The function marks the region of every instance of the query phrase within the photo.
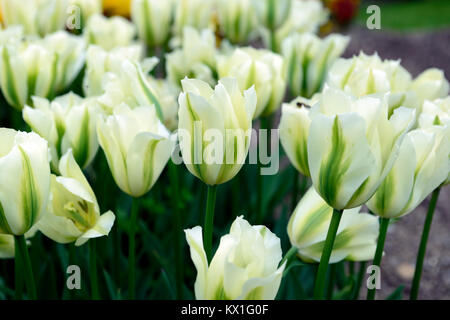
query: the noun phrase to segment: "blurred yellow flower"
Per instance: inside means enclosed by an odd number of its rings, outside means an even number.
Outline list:
[[[104,12],[108,15],[119,15],[129,17],[130,15],[131,0],[103,0],[103,4]]]

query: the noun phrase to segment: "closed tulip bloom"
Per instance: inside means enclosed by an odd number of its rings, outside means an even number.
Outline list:
[[[97,14],[90,17],[84,30],[84,35],[88,43],[97,45],[106,50],[110,50],[119,47],[127,46],[131,45],[136,34],[136,26],[124,18],[117,16],[108,18],[100,14]]]
[[[86,96],[94,96],[101,95],[104,91],[102,87],[102,82],[105,74],[109,72],[113,73],[120,74],[121,70],[121,65],[124,60],[139,61],[143,58],[143,48],[139,45],[135,45],[123,47],[118,47],[112,50],[107,51],[96,45],[89,45],[86,55],[86,69],[83,81],[83,91]]]
[[[101,14],[102,12],[102,0],[70,0],[71,7],[68,8],[72,9],[72,11],[68,11],[73,13],[72,14],[76,13],[81,12],[81,17],[82,21],[81,25],[84,25],[90,17],[96,14]],[[74,11],[74,6],[80,10],[81,11]]]
[[[318,103],[314,105],[310,113],[312,120],[310,126],[307,147],[309,168],[313,184],[317,191],[330,206],[337,210],[353,208],[361,205],[370,199],[391,169],[398,154],[399,147],[406,133],[414,123],[415,117],[415,110],[402,107],[396,109],[389,119],[386,97],[364,97],[358,99],[342,91],[326,87]]]
[[[96,155],[98,148],[96,129],[97,120],[100,109],[93,99],[84,99],[73,93],[69,93],[56,99],[51,102],[43,98],[33,97],[33,104],[34,108],[27,106],[23,109],[23,117],[25,121],[34,131],[49,142],[52,168],[53,172],[58,172],[59,159],[71,148],[78,164],[83,168],[87,167]]]
[[[231,226],[229,234],[222,236],[219,246],[209,266],[203,246],[202,230],[200,226],[185,230],[187,241],[189,245],[192,260],[197,270],[197,277],[195,283],[195,297],[199,300],[271,300],[275,298],[279,288],[285,264],[278,267],[282,254],[280,239],[265,226],[251,226],[243,217],[238,217]]]
[[[218,0],[218,17],[219,27],[224,36],[233,43],[245,43],[249,41],[254,34],[257,27],[257,18],[252,4],[252,0]]]
[[[301,96],[309,98],[314,94],[320,91],[322,87],[329,69],[338,57],[343,53],[349,42],[349,37],[336,34],[332,34],[322,39],[311,33],[306,33],[302,34],[296,33],[282,41],[282,52],[286,62],[285,63],[288,85],[293,96]]]
[[[217,68],[216,63],[216,53],[217,55],[215,35],[212,30],[206,29],[199,31],[191,27],[184,27],[181,47],[168,54],[167,57],[166,69],[169,80],[176,86],[181,86],[181,80],[187,77],[194,78],[205,81],[212,85],[216,83],[214,76]]]
[[[450,168],[450,126],[434,126],[423,129],[417,129],[409,132],[401,144],[399,155],[392,169],[384,180],[375,194],[366,204],[375,214],[385,218],[396,218],[408,214],[418,206],[431,192],[442,184],[447,179]]]
[[[442,70],[434,68],[431,68],[424,71],[414,80],[412,84],[412,88],[422,100],[433,100],[446,97],[449,93],[449,83],[447,79],[446,79]]]
[[[249,48],[239,48],[235,50],[228,56],[221,57],[218,62],[218,70],[219,78],[228,77],[233,77],[237,79],[241,89],[245,90],[254,85],[257,96],[257,104],[254,119],[261,115],[265,116],[270,114],[277,110],[280,106],[285,93],[286,83],[283,71],[283,58],[279,55],[263,49],[256,49],[248,47]]]
[[[327,85],[341,89],[358,97],[379,93],[388,94],[389,113],[392,113],[395,108],[402,106],[408,107],[420,110],[420,103],[416,94],[411,90],[412,78],[409,72],[401,66],[399,60],[381,60],[377,54],[371,55],[367,55],[362,52],[359,55],[349,59],[338,59],[333,65],[330,70],[326,81]]]
[[[299,98],[289,103],[284,103],[282,107],[281,119],[279,126],[280,141],[292,165],[305,176],[310,176],[308,161],[308,156],[307,145],[309,129],[311,123],[310,112],[311,101]]]
[[[214,9],[216,0],[175,0],[175,19],[174,30],[176,35],[182,35],[184,27],[189,26],[194,28],[200,30],[208,28],[212,26]]]
[[[40,219],[46,207],[49,198],[50,176],[50,169],[48,155],[48,146],[46,141],[35,133],[31,133],[19,132],[12,129],[0,128],[0,135],[2,143],[0,154],[0,234],[23,235],[33,227]]]
[[[190,172],[205,183],[209,185],[215,185],[227,182],[237,174],[244,163],[249,149],[251,136],[252,120],[256,104],[256,94],[253,88],[246,90],[243,95],[236,80],[232,78],[224,78],[219,81],[214,90],[205,82],[195,79],[186,79],[182,81],[183,90],[178,99],[180,106],[178,116],[179,120],[178,131],[180,139],[180,146],[184,162]],[[207,143],[210,134],[214,134],[214,143]]]
[[[100,216],[99,209],[96,197],[94,193],[73,156],[70,149],[61,159],[59,166],[60,176],[51,175],[51,200],[48,211],[42,218],[37,225],[38,229],[45,235],[56,242],[63,243],[75,242],[75,246],[80,246],[90,239],[108,235],[113,225],[115,218],[113,212],[109,211]]]
[[[319,262],[322,254],[325,241],[333,210],[317,193],[312,186],[302,198],[296,207],[288,223],[287,230],[291,244],[298,249],[297,254],[303,260],[309,262]],[[344,210],[339,226],[330,259],[330,263],[336,263],[342,260],[359,261],[364,261],[373,259],[376,248],[379,226],[378,218],[368,213],[359,213],[360,207],[352,209]]]
[[[67,10],[69,6],[69,0],[0,0],[3,22],[7,27],[13,25],[23,25],[26,34],[38,35],[42,36],[63,29],[67,18]]]
[[[419,126],[423,128],[429,127],[435,125],[450,125],[450,96],[442,99],[437,99],[433,101],[425,100],[422,108],[422,112],[419,117]]]
[[[159,120],[154,106],[144,106],[131,109],[127,106],[123,104],[116,107],[112,115],[100,120],[97,126],[98,137],[100,145],[105,153],[109,167],[116,183],[122,191],[135,198],[139,197],[149,191],[158,178],[170,157],[175,144],[168,131]]]
[[[172,20],[174,13],[174,0],[168,0],[164,1],[156,0],[134,0],[132,3],[132,21],[136,24],[139,36],[149,47],[163,46],[168,40],[170,35],[170,31]]]
[[[12,235],[6,234],[0,234],[0,259],[3,259],[14,258],[15,254],[15,249],[14,238]]]
[[[252,0],[252,4],[256,10],[259,20],[266,28],[271,29],[275,29],[281,26],[285,22],[289,15],[293,1],[294,0]]]

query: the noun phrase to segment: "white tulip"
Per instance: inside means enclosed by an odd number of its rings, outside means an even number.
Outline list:
[[[279,238],[264,226],[252,226],[240,216],[231,224],[230,233],[222,237],[218,248],[209,266],[203,246],[202,228],[198,226],[194,228],[185,230],[187,241],[190,247],[191,257],[197,271],[197,277],[195,283],[195,295],[198,300],[264,300],[274,299],[278,291],[285,265],[278,267],[282,254]]]
[[[211,26],[213,21],[213,16],[214,8],[216,0],[175,0],[175,19],[174,30],[176,35],[181,35],[185,26],[190,26],[198,30],[202,30]]]
[[[412,88],[422,100],[432,100],[446,97],[449,93],[449,83],[447,79],[446,79],[442,70],[434,68],[431,68],[424,71],[414,80],[412,84]]]
[[[224,36],[233,43],[246,43],[254,37],[257,26],[257,18],[252,4],[252,0],[218,0],[218,17],[219,27]]]

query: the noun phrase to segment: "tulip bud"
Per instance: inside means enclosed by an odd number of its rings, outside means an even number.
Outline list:
[[[100,95],[104,92],[102,86],[102,82],[105,74],[109,72],[119,74],[121,69],[121,65],[124,60],[139,61],[143,56],[143,49],[140,45],[136,45],[124,47],[118,47],[110,51],[106,51],[100,47],[95,45],[90,45],[87,51],[85,76],[83,80],[83,90],[86,96],[93,96]]]
[[[274,42],[274,45],[275,52],[280,52],[282,41],[292,34],[295,33],[316,33],[318,30],[320,25],[324,24],[328,19],[328,11],[323,6],[321,1],[309,0],[300,1],[294,0],[287,16],[282,25],[276,30],[274,41],[270,38],[272,37],[268,29],[262,29],[263,34],[262,34],[266,47],[272,47],[271,43]],[[280,0],[276,0],[275,2],[280,2]],[[267,0],[272,1],[274,0]]]
[[[185,26],[190,26],[198,30],[200,30],[208,28],[212,25],[214,8],[216,0],[175,0],[175,24],[174,26],[175,34],[181,35]]]
[[[42,215],[47,203],[49,196],[50,174],[50,169],[48,155],[48,146],[46,141],[34,133],[19,132],[12,129],[0,128],[0,135],[2,143],[2,150],[0,156],[0,234],[22,235],[32,228],[34,224],[38,222]]]
[[[309,115],[311,102],[309,100],[297,99],[289,103],[284,103],[282,107],[282,112],[279,127],[280,141],[289,159],[295,168],[305,176],[310,176],[308,162],[307,141],[311,120]]]
[[[170,35],[170,28],[171,26],[174,8],[174,4],[172,0],[165,1],[155,0],[134,0],[132,3],[132,21],[136,24],[139,36],[148,46],[153,47],[162,46],[166,44]]]
[[[245,90],[254,85],[257,96],[257,104],[254,119],[261,115],[269,115],[278,109],[284,97],[286,84],[283,72],[283,58],[279,55],[267,50],[247,47],[248,48],[239,48],[233,51],[231,55],[219,58],[218,65],[218,70],[219,78],[228,77],[233,77],[237,79],[241,89]]]
[[[406,133],[414,123],[415,117],[415,110],[402,107],[396,109],[389,119],[386,97],[381,98],[373,96],[356,99],[342,91],[326,87],[319,101],[310,112],[311,119],[307,147],[309,168],[313,184],[317,191],[330,206],[338,210],[360,206],[370,199],[391,169],[398,154],[398,149]]]
[[[292,6],[293,0],[253,0],[253,5],[256,10],[259,20],[265,27],[271,30],[275,29],[281,26],[285,22],[289,15]]]
[[[23,109],[23,117],[25,121],[34,131],[49,142],[51,155],[51,163],[53,172],[59,172],[58,167],[59,159],[71,148],[78,164],[83,168],[87,167],[96,155],[98,148],[98,144],[96,132],[96,124],[98,115],[100,110],[93,100],[84,99],[72,93],[70,93],[57,98],[51,102],[43,98],[33,97],[33,102],[34,108],[27,106]]]
[[[400,148],[399,155],[394,164],[392,169],[384,180],[375,194],[366,204],[375,214],[385,218],[396,218],[408,214],[418,206],[429,194],[446,180],[450,171],[450,126],[445,126],[434,126],[424,129],[417,129],[408,133],[403,142]]]
[[[0,259],[14,258],[15,254],[15,249],[14,238],[12,235],[6,234],[0,234]]]
[[[301,96],[309,98],[314,94],[320,91],[322,87],[329,69],[336,59],[343,53],[349,42],[349,37],[336,34],[332,34],[322,39],[313,34],[306,33],[302,34],[295,33],[283,41],[282,46],[282,50],[286,63],[286,70],[288,85],[293,96]]]
[[[132,109],[124,104],[115,107],[113,115],[100,120],[97,126],[98,137],[100,145],[105,153],[109,167],[116,183],[122,191],[134,197],[139,197],[148,192],[155,183],[170,157],[176,143],[171,139],[170,134],[159,120],[156,114],[156,110],[154,106],[139,107]]]
[[[97,14],[90,17],[84,29],[84,37],[86,38],[86,42],[97,45],[106,50],[111,50],[117,47],[122,47],[131,45],[136,34],[136,26],[124,18],[117,16],[108,18],[100,14]]]
[[[62,158],[59,165],[59,172],[61,172],[62,176],[51,175],[51,201],[49,205],[49,210],[38,223],[37,228],[45,235],[56,242],[63,243],[75,242],[75,246],[80,246],[90,239],[108,235],[113,225],[115,218],[113,212],[109,211],[100,216],[97,200],[95,195],[89,184],[75,160],[70,149]]]
[[[214,74],[216,71],[216,55],[215,36],[211,29],[206,29],[199,31],[191,27],[184,27],[183,32],[182,45],[180,49],[177,49],[167,55],[166,72],[167,70],[168,78],[174,85],[180,86],[181,80],[185,77],[191,77],[208,82],[211,86],[215,84]]]
[[[195,79],[184,79],[182,83],[183,91],[180,95],[178,101],[180,106],[178,116],[179,120],[178,131],[183,160],[189,171],[208,185],[215,185],[227,182],[237,174],[244,163],[249,149],[251,136],[252,120],[256,104],[256,94],[253,88],[246,90],[243,96],[236,79],[231,78],[224,78],[219,81],[214,90],[205,82]]]
[[[26,34],[38,35],[42,36],[63,29],[67,18],[67,10],[69,6],[69,0],[48,0],[44,1],[38,0],[0,0],[0,5],[2,12],[3,22],[6,27],[13,25],[22,25]]]
[[[280,239],[265,226],[251,226],[243,217],[238,217],[231,226],[229,234],[222,236],[219,246],[209,266],[203,246],[202,230],[200,226],[185,230],[187,241],[190,247],[191,258],[197,270],[197,277],[195,283],[195,297],[199,300],[267,300],[274,299],[278,291],[285,265],[278,267],[282,254]]]
[[[412,88],[422,100],[433,100],[446,97],[449,93],[449,83],[445,77],[443,71],[439,69],[434,68],[430,68],[421,73],[412,83]]]
[[[255,33],[257,26],[257,20],[253,5],[252,4],[252,0],[218,0],[218,18],[220,30],[225,36],[229,40],[233,43],[241,43],[239,44],[247,43]]]
[[[359,55],[349,59],[339,59],[334,63],[329,72],[326,82],[329,86],[341,89],[358,97],[379,93],[388,94],[389,114],[392,114],[393,110],[401,106],[407,107],[419,110],[421,104],[417,96],[411,89],[412,82],[410,73],[400,65],[400,60],[381,60],[377,54],[369,56],[361,52]]]
[[[297,254],[304,260],[308,262],[319,262],[321,257],[332,215],[333,210],[317,193],[312,186],[302,198],[296,207],[288,223],[287,230],[291,244],[298,249]],[[330,263],[335,263],[342,260],[359,261],[372,260],[375,253],[379,228],[378,218],[368,213],[359,213],[360,207],[344,211],[339,226],[330,259]]]

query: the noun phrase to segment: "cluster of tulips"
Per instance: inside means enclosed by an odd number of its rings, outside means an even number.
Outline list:
[[[75,251],[88,241],[90,298],[104,298],[99,272],[99,251],[95,244],[103,237],[126,230],[128,237],[127,285],[114,284],[125,289],[130,299],[147,294],[137,291],[136,270],[143,268],[136,250],[144,210],[161,205],[148,195],[170,189],[170,203],[163,205],[171,219],[163,232],[171,235],[166,258],[173,255],[174,277],[163,277],[169,288],[174,282],[178,299],[186,296],[186,291],[194,290],[196,299],[275,299],[281,285],[294,266],[313,266],[313,298],[325,299],[334,275],[328,268],[344,261],[361,262],[361,269],[352,286],[352,297],[357,298],[367,260],[379,267],[389,223],[413,211],[432,192],[410,297],[417,298],[428,235],[440,188],[450,181],[450,107],[449,84],[441,70],[430,68],[415,78],[396,60],[382,60],[377,54],[340,58],[351,39],[339,34],[317,37],[318,28],[327,21],[327,11],[316,0],[131,0],[131,18],[103,16],[101,0],[0,0],[3,27],[0,31],[0,85],[3,98],[3,122],[14,129],[0,128],[0,258],[15,258],[15,298],[22,298],[22,286],[27,286],[27,298],[37,298],[36,275],[29,256],[40,234]],[[282,183],[289,186],[287,195],[275,204],[286,207],[287,197],[291,199],[289,222],[276,232],[287,233],[291,249],[283,252],[280,237],[260,223],[281,219],[276,205],[269,206],[264,191],[270,187],[260,173],[263,166],[259,157],[256,165],[244,163],[256,142],[251,128],[274,129],[278,109],[281,115],[277,133],[292,167]],[[206,201],[196,207],[205,223],[203,227],[188,223],[182,177],[191,173],[195,177],[194,186],[207,185]],[[229,232],[220,235],[214,218],[217,187],[233,179],[233,189],[224,200],[255,212],[223,212]],[[111,174],[116,186],[126,195],[127,214],[118,214],[124,208],[114,205],[114,194],[106,176]],[[184,283],[193,264],[184,264],[183,229],[197,273],[195,282]],[[242,196],[242,170],[258,167],[247,178],[256,194]],[[367,298],[374,299],[375,289],[369,288]],[[121,246],[113,243],[114,250],[121,251]],[[238,202],[255,202],[253,207]],[[126,221],[127,228],[121,227],[120,220]],[[0,274],[6,280],[11,274]]]

